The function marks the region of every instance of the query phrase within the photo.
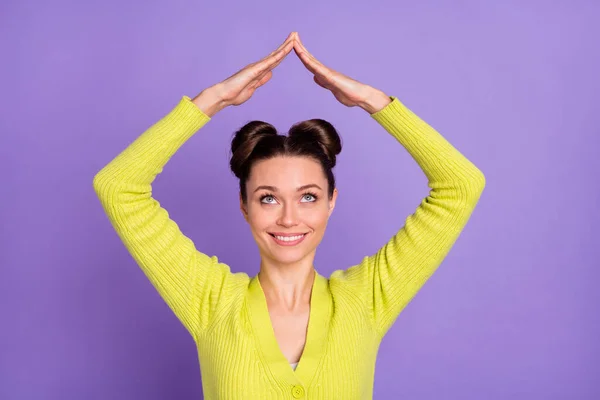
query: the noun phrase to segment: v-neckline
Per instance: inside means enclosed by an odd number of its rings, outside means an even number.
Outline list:
[[[328,280],[316,271],[311,293],[309,319],[304,349],[295,370],[291,366],[281,350],[277,341],[270,316],[265,295],[257,275],[252,278],[249,284],[248,296],[248,305],[252,327],[267,365],[272,374],[295,385],[310,386],[320,363],[324,355],[332,310],[332,303],[328,285]]]

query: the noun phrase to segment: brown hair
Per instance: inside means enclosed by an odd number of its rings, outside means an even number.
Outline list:
[[[279,156],[299,156],[308,157],[320,163],[328,182],[328,195],[331,200],[335,186],[335,178],[332,171],[336,164],[336,156],[341,152],[342,146],[340,137],[332,124],[322,119],[312,119],[294,124],[290,129],[287,136],[279,134],[274,126],[266,122],[255,120],[248,123],[235,132],[231,145],[230,169],[239,180],[240,190],[243,202],[247,203],[246,183],[249,177],[252,165],[257,161],[269,159]]]

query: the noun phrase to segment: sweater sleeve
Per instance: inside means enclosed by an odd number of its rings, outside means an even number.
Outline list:
[[[482,172],[434,129],[416,115],[395,97],[390,95],[391,103],[371,116],[388,132],[401,143],[422,169],[428,179],[429,193],[420,203],[415,212],[407,217],[401,229],[373,255],[363,258],[361,263],[345,270],[335,271],[333,277],[350,284],[352,289],[365,295],[364,299],[379,335],[383,337],[406,306],[442,262],[466,225],[485,187],[485,178]]]
[[[168,161],[183,144],[211,119],[194,104],[188,96],[183,96],[177,105],[165,116],[149,128],[95,175],[93,182],[94,189],[110,222],[131,255],[163,299],[195,340],[199,332],[209,325],[224,285],[234,277],[227,265],[219,262],[216,256],[210,257],[196,250],[194,243],[181,232],[177,224],[152,196],[152,183]]]

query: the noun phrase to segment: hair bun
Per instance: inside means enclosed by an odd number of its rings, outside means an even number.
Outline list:
[[[250,176],[251,168],[257,161],[270,159],[279,156],[288,157],[307,157],[318,162],[327,180],[328,196],[331,200],[335,189],[335,178],[332,169],[336,164],[336,157],[341,151],[342,145],[340,137],[331,123],[322,119],[311,119],[294,124],[290,129],[287,136],[278,133],[274,126],[263,121],[255,120],[248,123],[235,132],[231,145],[231,154],[230,164],[231,170],[239,180],[241,198],[245,204],[248,199],[246,184]]]
[[[256,147],[260,145],[270,145],[264,141],[277,140],[279,136],[276,128],[272,125],[266,122],[258,120],[254,120],[246,124],[235,133],[231,143],[231,151],[232,155],[230,161],[230,167],[235,176],[240,178],[248,167],[247,162]]]
[[[341,139],[335,127],[329,122],[325,120],[316,118],[304,121],[296,124],[291,127],[288,134],[290,141],[299,146],[311,145],[318,145],[324,153],[329,161],[328,168],[333,168],[336,164],[336,156],[341,153],[342,146]]]

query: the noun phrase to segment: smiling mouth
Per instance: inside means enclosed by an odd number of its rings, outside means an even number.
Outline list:
[[[275,242],[281,245],[288,246],[292,246],[297,244],[303,241],[303,239],[307,236],[308,232],[302,234],[291,236],[276,236],[275,234],[269,233],[268,234],[273,238]]]
[[[303,233],[301,233],[293,235],[278,235],[277,236],[284,237],[288,237],[303,236],[309,233],[307,232]],[[276,236],[276,235],[268,232],[268,234],[274,237]]]

